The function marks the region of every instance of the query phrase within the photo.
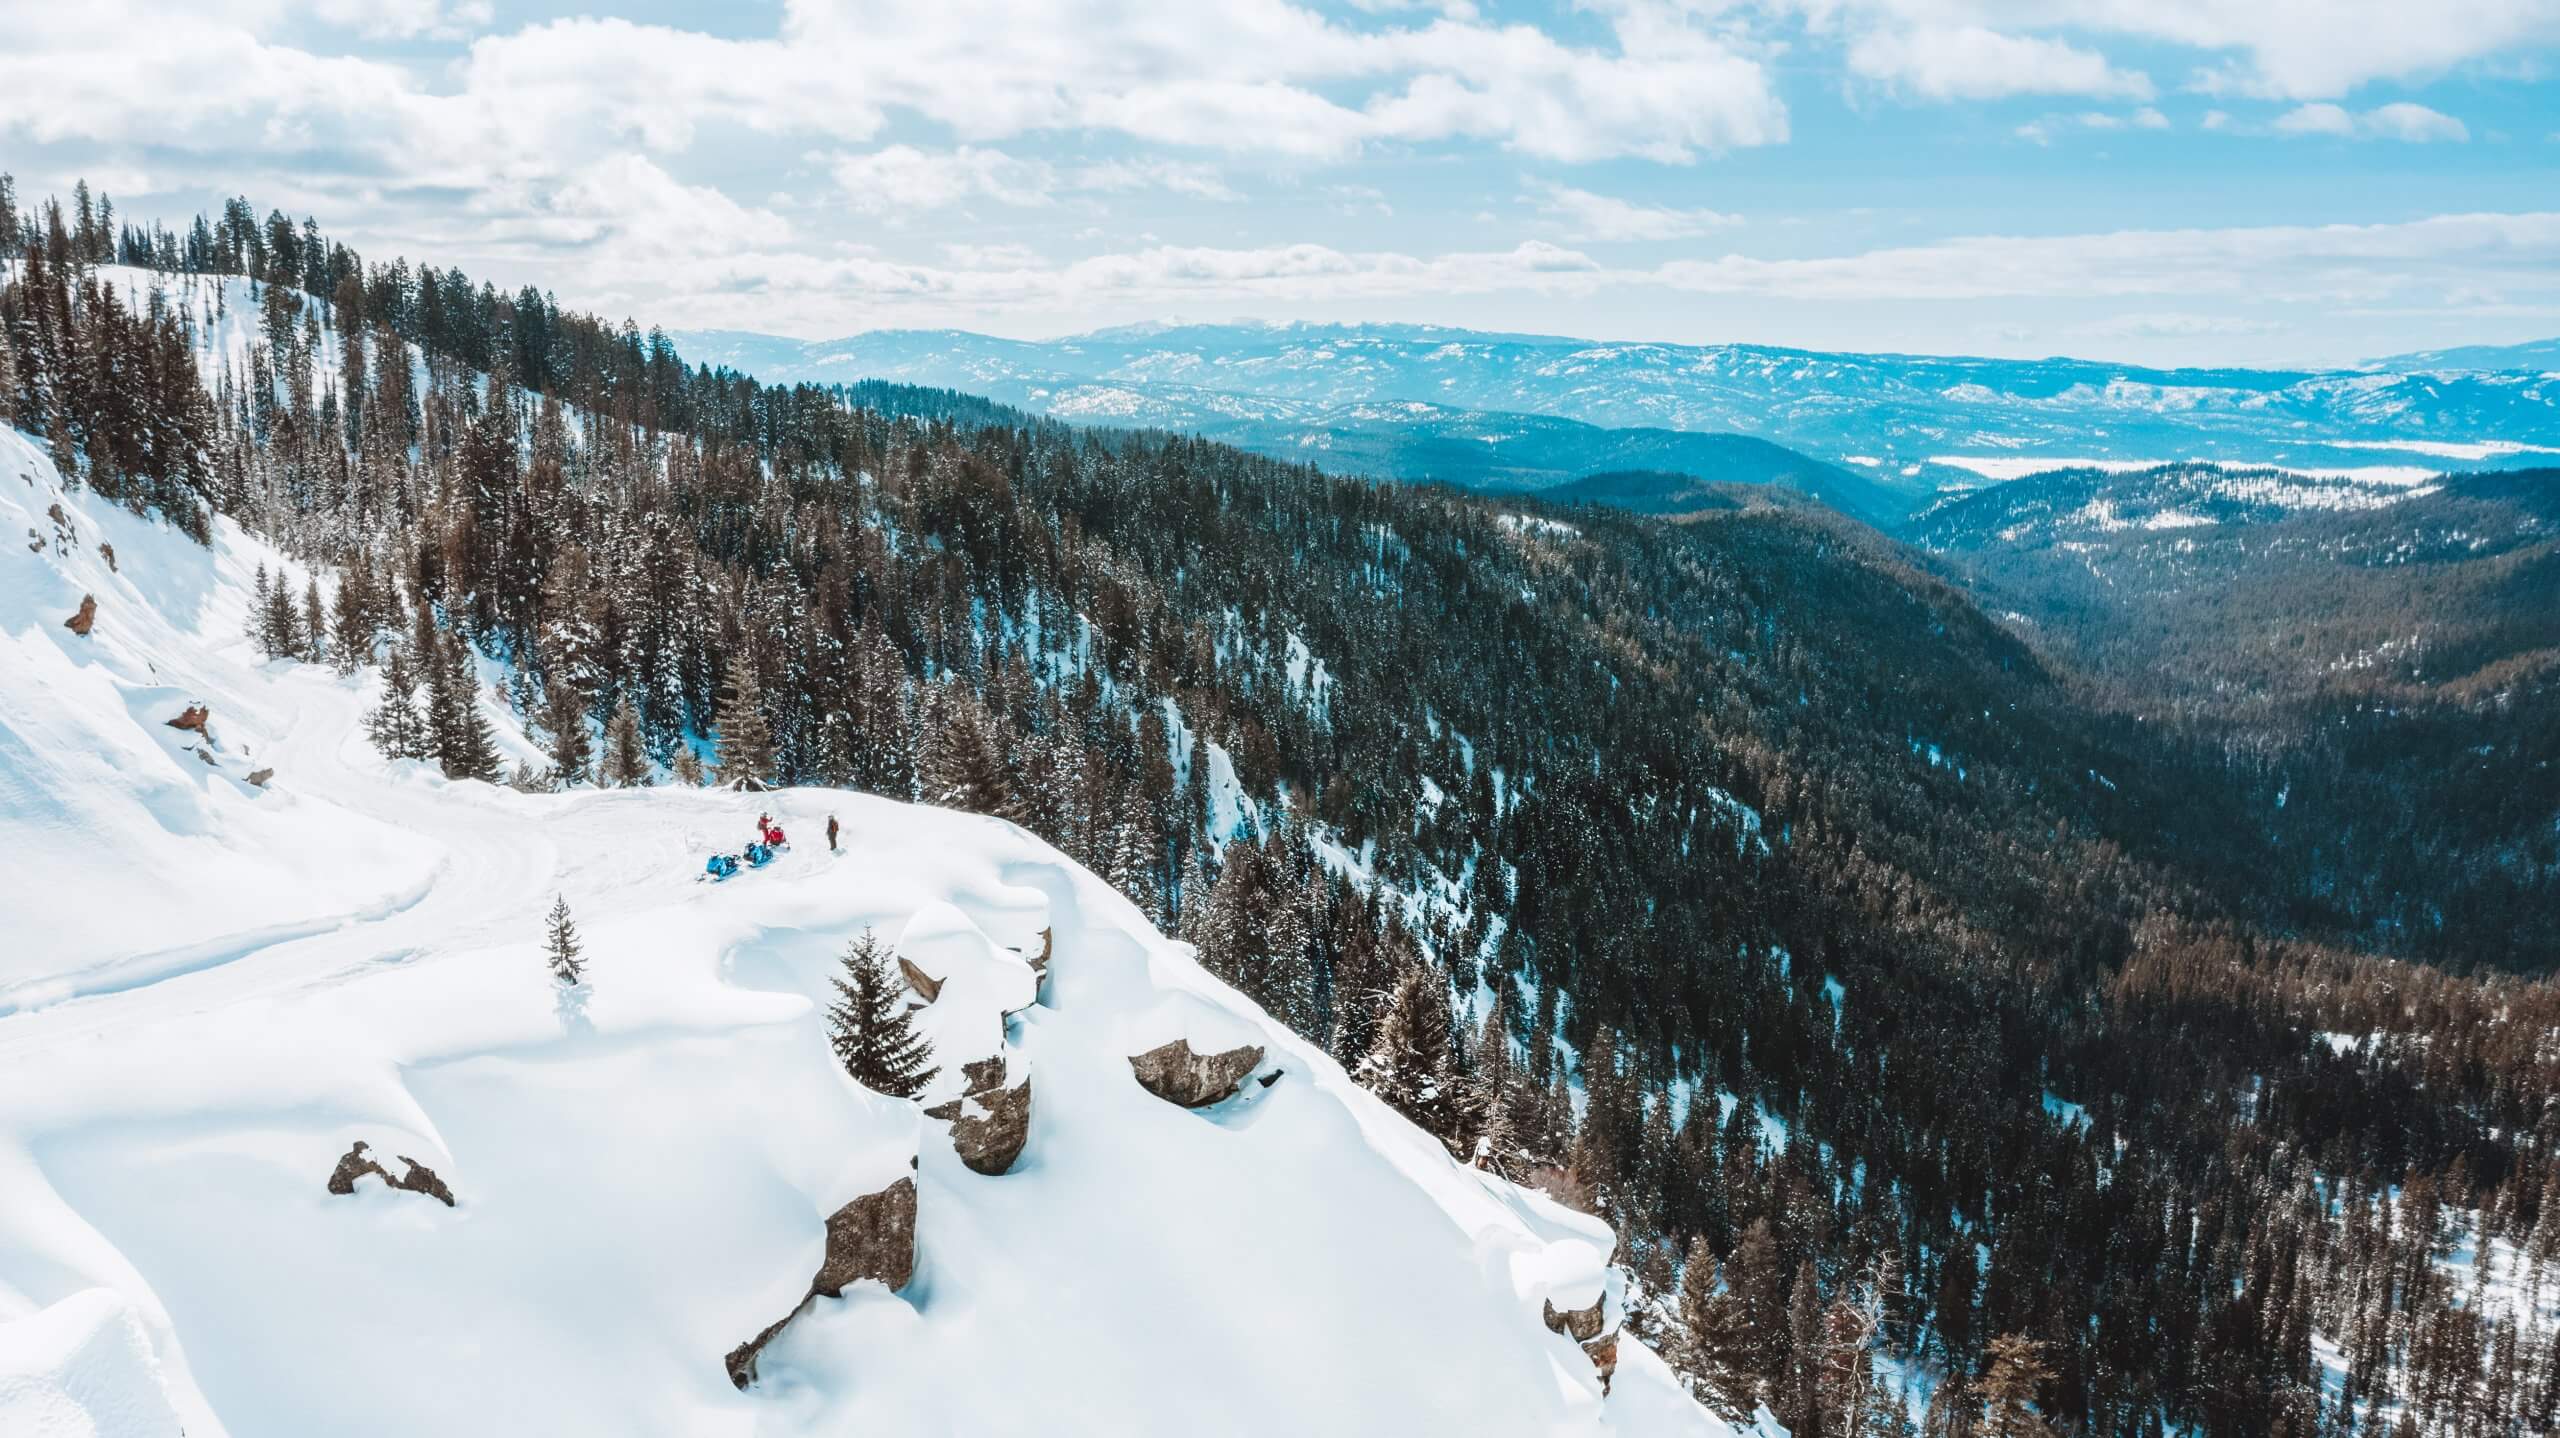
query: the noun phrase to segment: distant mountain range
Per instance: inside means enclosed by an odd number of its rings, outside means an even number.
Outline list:
[[[1341,470],[1494,489],[1543,489],[1595,472],[1646,470],[1799,488],[1859,517],[1890,525],[1947,491],[2078,464],[2127,469],[2188,460],[2407,482],[2437,470],[2521,467],[2560,455],[2560,342],[2402,356],[2356,370],[2151,369],[2075,359],[2024,360],[1814,352],[1749,345],[1634,344],[1405,325],[1139,325],[1048,341],[1011,340],[955,330],[875,332],[817,343],[732,331],[678,335],[686,357],[781,382],[881,379],[955,388],[1072,421],[1179,429]]]
[[[2370,368],[2399,372],[2420,372],[2450,370],[2518,371],[2547,374],[2560,369],[2560,337],[2500,346],[2476,345],[2395,355],[2374,362]]]

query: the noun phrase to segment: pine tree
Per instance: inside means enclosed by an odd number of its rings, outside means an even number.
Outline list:
[[[1932,1316],[1932,1330],[1939,1343],[1941,1357],[1950,1368],[1969,1368],[1973,1355],[1974,1315],[1978,1282],[1978,1259],[1975,1243],[1965,1242],[1952,1245],[1941,1264],[1939,1284]]]
[[[1202,858],[1202,845],[1197,842],[1185,842],[1172,905],[1177,936],[1196,943],[1200,922],[1205,916],[1212,886],[1205,873]]]
[[[555,980],[564,987],[581,983],[583,973],[582,944],[563,894],[557,896],[547,918],[546,955]]]
[[[1728,1287],[1703,1234],[1692,1241],[1678,1293],[1677,1307],[1688,1337],[1679,1350],[1685,1368],[1701,1398],[1714,1411],[1736,1425],[1747,1424],[1761,1399],[1757,1336],[1752,1332],[1742,1299]]]
[[[1781,1289],[1777,1243],[1769,1219],[1760,1216],[1745,1229],[1726,1268],[1727,1289],[1739,1303],[1741,1316],[1739,1345],[1734,1357],[1762,1382],[1761,1392],[1769,1392],[1781,1377],[1785,1358],[1788,1315]]]
[[[334,597],[330,649],[337,671],[342,675],[352,675],[358,667],[372,658],[374,624],[366,596],[362,569],[356,564],[350,564],[342,576]]]
[[[312,662],[322,662],[328,653],[328,620],[315,574],[306,582],[299,635],[299,647],[301,654]]]
[[[17,364],[7,324],[0,321],[0,425],[14,424],[17,418],[19,381]],[[0,237],[0,254],[12,253],[4,237]]]
[[[914,1026],[903,998],[904,981],[894,964],[894,953],[868,929],[847,947],[842,962],[844,974],[833,982],[840,999],[828,1012],[834,1051],[849,1075],[869,1089],[892,1097],[913,1098],[922,1093],[940,1070],[930,1064],[931,1044]]]
[[[274,632],[272,626],[273,602],[276,586],[262,560],[255,567],[251,602],[246,618],[246,632],[248,637],[257,644],[261,655],[268,658],[274,658]]]
[[[1500,1004],[1489,1005],[1476,1043],[1474,1070],[1467,1087],[1465,1107],[1476,1138],[1474,1153],[1476,1165],[1507,1174],[1523,1170],[1519,1110],[1521,1085],[1510,1049],[1509,1032]]]
[[[447,635],[435,647],[435,657],[428,671],[428,728],[440,766],[447,777],[500,782],[504,771],[493,732],[478,703],[477,685],[467,646],[459,635]]]
[[[686,787],[700,788],[707,783],[706,771],[698,754],[690,744],[680,743],[670,766],[672,778],[676,784]]]
[[[1025,817],[1016,804],[1004,757],[989,732],[990,718],[976,698],[947,681],[936,687],[918,767],[922,801],[942,807],[1021,820]]]
[[[1314,1038],[1320,1034],[1312,971],[1307,959],[1307,934],[1290,892],[1281,889],[1270,854],[1259,844],[1241,840],[1229,846],[1225,865],[1192,932],[1203,964],[1299,1034]]]
[[[301,623],[288,574],[280,570],[268,594],[268,611],[262,626],[262,636],[268,656],[273,659],[300,660],[303,656]]]
[[[1421,1127],[1446,1141],[1457,1131],[1454,1097],[1447,1089],[1450,1025],[1447,985],[1437,968],[1415,953],[1402,970],[1372,1045],[1356,1071],[1361,1083]]]
[[[1794,1438],[1824,1438],[1829,1430],[1822,1400],[1821,1380],[1825,1345],[1820,1301],[1813,1262],[1809,1257],[1802,1262],[1790,1295],[1786,1334],[1787,1356],[1784,1380],[1779,1389],[1783,1402],[1772,1407]]]
[[[1921,1424],[1921,1438],[1978,1438],[1979,1401],[1967,1381],[1959,1371],[1945,1378],[1932,1395]]]
[[[425,721],[417,702],[418,677],[408,646],[395,642],[382,671],[383,699],[367,718],[368,737],[380,753],[391,759],[426,759],[434,756]]]
[[[1983,1403],[1982,1438],[2051,1438],[2053,1430],[2032,1406],[2041,1388],[2056,1376],[2043,1356],[2043,1345],[2019,1333],[1994,1337],[1986,1346],[1985,1370],[1975,1390]]]
[[[618,704],[606,729],[606,747],[603,764],[602,781],[613,787],[645,787],[651,782],[650,765],[641,735],[638,714],[627,696]]]
[[[249,631],[263,657],[270,660],[300,658],[302,653],[301,637],[302,625],[296,606],[289,574],[280,569],[271,579],[262,562],[257,568],[253,589],[253,603],[249,618]]]
[[[592,742],[588,732],[587,701],[565,673],[555,673],[547,688],[543,724],[550,736],[549,753],[557,785],[565,786],[585,781],[592,756]]]
[[[764,785],[775,777],[775,741],[763,705],[752,662],[742,653],[731,660],[717,719],[717,744],[714,768],[723,786]]]

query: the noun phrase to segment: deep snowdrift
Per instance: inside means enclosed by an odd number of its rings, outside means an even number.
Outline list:
[[[1210,975],[1101,882],[1004,822],[827,790],[753,796],[688,789],[527,796],[376,759],[359,732],[372,678],[257,660],[242,632],[250,572],[278,557],[225,524],[211,552],[65,486],[25,435],[0,437],[0,833],[11,862],[0,905],[0,1433],[192,1434],[1413,1433],[1723,1433],[1631,1339],[1608,1397],[1584,1352],[1540,1318],[1611,1291],[1605,1226],[1463,1167]],[[820,1011],[842,946],[870,927],[944,984],[926,1015],[953,1094],[960,1064],[1000,1052],[1034,1084],[1029,1145],[1002,1177],[963,1168],[943,1123],[853,1085],[828,1053]],[[913,1171],[919,1191],[914,1279],[819,1299],[762,1354],[755,1388],[733,1390],[722,1359],[807,1292],[831,1212]],[[1174,1038],[1267,1051],[1235,1099],[1186,1111],[1138,1086],[1128,1057]],[[542,911],[562,893],[585,931],[592,998],[567,1017],[539,954]],[[433,1167],[459,1206],[366,1180],[339,1197],[322,1184],[353,1141]],[[768,807],[796,840],[774,866],[717,886],[695,881],[708,851],[737,848]],[[213,743],[164,723],[195,702],[211,706]],[[63,627],[86,595],[98,603],[86,638]],[[847,827],[843,854],[819,838],[830,813]],[[1054,938],[1045,982],[1023,961]]]

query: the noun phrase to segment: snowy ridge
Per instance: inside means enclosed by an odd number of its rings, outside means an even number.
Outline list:
[[[517,793],[377,759],[358,730],[374,682],[257,658],[242,631],[251,572],[282,558],[226,523],[209,551],[68,486],[27,436],[0,434],[0,825],[17,866],[0,908],[0,1003],[0,1432],[130,1434],[644,1434],[1378,1432],[1725,1434],[1646,1349],[1624,1340],[1612,1387],[1544,1311],[1620,1305],[1607,1225],[1466,1167],[1215,978],[1106,885],[1010,824],[835,790]],[[943,1123],[851,1083],[828,1050],[821,1013],[844,944],[867,928],[913,955],[941,990],[923,1016],[947,1073],[996,1054],[1033,1083],[1029,1145],[1001,1177],[964,1168]],[[734,1389],[722,1358],[805,1294],[836,1209],[912,1173],[918,1190],[914,1277],[896,1294],[869,1280],[814,1304],[765,1351],[754,1387]],[[1172,1037],[1265,1050],[1238,1096],[1196,1111],[1173,1107],[1134,1081],[1129,1057]],[[355,1140],[433,1168],[457,1206],[367,1180],[335,1196],[322,1183]],[[558,894],[584,930],[590,1001],[568,1013],[540,957],[541,914]],[[773,865],[719,885],[695,882],[707,852],[738,847],[763,809],[795,840]],[[165,722],[203,704],[212,736]],[[847,829],[840,855],[820,838],[830,814]],[[511,758],[526,742],[489,703]],[[93,597],[88,635],[63,623]],[[1020,958],[1048,947],[1045,981]]]

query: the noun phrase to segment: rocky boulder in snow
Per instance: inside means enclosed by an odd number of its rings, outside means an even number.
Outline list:
[[[743,1390],[755,1382],[758,1355],[818,1296],[840,1297],[847,1286],[866,1279],[877,1281],[893,1291],[904,1287],[914,1273],[917,1188],[911,1174],[879,1191],[851,1200],[827,1220],[825,1252],[808,1292],[790,1312],[726,1356],[726,1368],[734,1385]]]
[[[1618,1362],[1619,1334],[1614,1330],[1601,1338],[1581,1345],[1590,1359],[1598,1375],[1604,1396],[1609,1392]]]
[[[1605,1324],[1606,1295],[1586,1308],[1575,1310],[1558,1310],[1551,1300],[1544,1304],[1544,1321],[1550,1331],[1568,1335],[1581,1343],[1587,1343],[1599,1337]]]
[[[77,635],[87,637],[90,633],[94,623],[97,607],[94,595],[84,595],[77,612],[64,622],[64,626]]]
[[[899,956],[898,965],[903,976],[925,1005],[930,1005],[939,997],[944,981],[928,975],[907,957]]]
[[[1189,1109],[1204,1107],[1232,1096],[1244,1080],[1262,1060],[1265,1049],[1254,1044],[1205,1055],[1194,1052],[1187,1038],[1179,1038],[1129,1058],[1137,1081],[1155,1096]]]
[[[357,1179],[367,1174],[379,1177],[387,1186],[436,1198],[450,1208],[457,1204],[450,1189],[432,1169],[405,1155],[398,1156],[407,1171],[396,1177],[368,1154],[368,1144],[358,1139],[340,1160],[326,1183],[327,1191],[340,1196],[353,1195]]]
[[[954,1147],[965,1166],[982,1175],[997,1176],[1007,1173],[1027,1143],[1031,1105],[1031,1081],[1027,1071],[1011,1086],[1005,1084],[1009,1060],[999,1055],[965,1065],[968,1086],[963,1095],[924,1110],[927,1117],[950,1122]]]
[[[1585,1308],[1559,1310],[1550,1299],[1543,1304],[1543,1319],[1549,1330],[1572,1338],[1582,1349],[1598,1373],[1604,1395],[1608,1390],[1617,1365],[1618,1330],[1609,1320],[1609,1302],[1606,1293]]]
[[[177,717],[166,721],[168,727],[185,731],[190,731],[210,738],[208,706],[200,704],[191,704]]]

